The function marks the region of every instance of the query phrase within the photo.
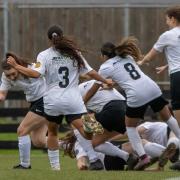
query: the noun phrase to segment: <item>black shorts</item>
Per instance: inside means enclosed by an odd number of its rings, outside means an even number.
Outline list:
[[[98,122],[100,122],[103,127],[109,131],[116,131],[120,133],[124,133],[126,131],[125,122],[125,112],[126,106],[125,101],[117,100],[112,100],[104,106],[101,112],[97,113],[95,113],[95,117]]]
[[[127,117],[134,118],[139,118],[143,119],[148,106],[150,106],[154,112],[158,112],[162,110],[164,107],[164,106],[168,104],[168,100],[167,102],[162,96],[158,96],[160,97],[156,98],[153,100],[149,102],[142,106],[138,107],[131,107],[127,106],[126,115]]]
[[[82,114],[75,114],[63,115],[55,116],[51,116],[45,113],[45,116],[48,121],[58,123],[56,124],[61,124],[64,118],[65,118],[65,119],[69,125],[70,124],[73,123],[71,122],[77,119],[80,119],[81,117],[84,113]]]
[[[39,99],[30,103],[29,111],[30,111],[41,116],[44,116],[44,106],[43,97]]]
[[[175,110],[180,110],[180,71],[178,72],[177,72],[170,74],[170,89],[171,99],[172,109]]]

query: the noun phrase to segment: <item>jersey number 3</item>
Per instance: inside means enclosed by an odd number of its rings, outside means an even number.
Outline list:
[[[58,73],[64,75],[62,76],[63,80],[64,81],[59,82],[59,86],[62,88],[66,88],[68,86],[69,82],[69,76],[68,78],[69,74],[69,69],[66,67],[60,67],[58,71]]]
[[[135,80],[139,79],[141,77],[137,70],[135,69],[134,65],[130,63],[126,63],[125,65],[124,63],[124,67],[127,72],[129,72],[130,77]]]

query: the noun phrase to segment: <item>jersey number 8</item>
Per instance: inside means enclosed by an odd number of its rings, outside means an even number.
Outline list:
[[[129,72],[130,77],[135,80],[139,79],[141,77],[137,70],[135,69],[134,65],[130,63],[126,63],[125,65],[124,63],[124,67],[127,72]]]

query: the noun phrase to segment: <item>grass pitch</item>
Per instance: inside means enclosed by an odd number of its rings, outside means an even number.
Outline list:
[[[0,180],[180,180],[180,172],[172,171],[167,167],[165,171],[161,172],[151,172],[119,171],[82,171],[77,170],[76,166],[76,162],[68,157],[60,155],[61,163],[61,171],[58,172],[50,170],[48,158],[46,153],[44,153],[40,150],[33,150],[31,156],[31,160],[32,170],[13,170],[12,167],[18,163],[18,150],[0,150]]]

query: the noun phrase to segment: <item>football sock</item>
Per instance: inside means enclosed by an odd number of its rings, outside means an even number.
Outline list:
[[[96,152],[95,152],[91,142],[91,140],[88,140],[83,137],[79,132],[78,130],[74,130],[74,133],[78,141],[84,150],[87,154],[90,162],[93,162],[97,160],[98,158]]]
[[[157,157],[159,157],[165,149],[165,147],[159,144],[155,143],[153,143],[149,142],[145,144],[144,147],[146,154],[152,157],[152,158]]]
[[[18,138],[19,154],[20,158],[20,164],[25,167],[31,166],[30,165],[30,158],[31,142],[30,137],[31,136],[28,135],[19,137]]]
[[[126,127],[127,131],[127,133],[129,140],[131,143],[133,150],[137,152],[138,156],[140,157],[144,155],[145,155],[145,153],[142,143],[141,139],[136,129],[136,127]]]
[[[172,115],[167,122],[167,123],[169,127],[173,132],[178,139],[180,140],[180,129],[177,121]]]
[[[50,163],[52,169],[56,169],[59,170],[60,169],[59,154],[59,150],[49,150],[48,148],[48,155]]]
[[[125,160],[126,162],[129,157],[129,153],[126,152],[120,149],[116,146],[115,147],[112,143],[106,142],[104,143],[99,145],[95,147],[95,150],[99,152],[104,153],[106,155],[119,157]]]

